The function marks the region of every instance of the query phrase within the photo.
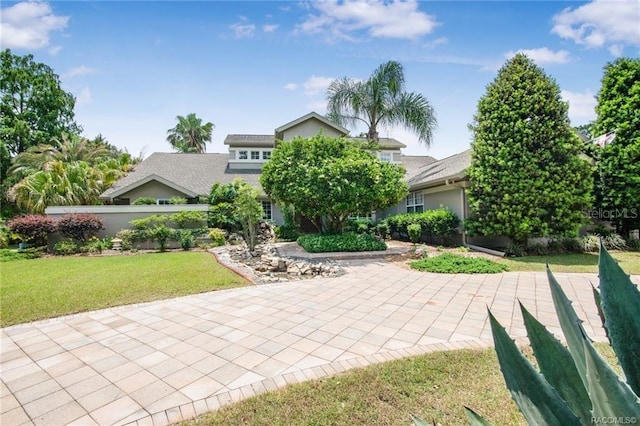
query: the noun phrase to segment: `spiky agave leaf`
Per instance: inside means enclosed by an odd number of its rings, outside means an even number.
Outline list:
[[[489,311],[489,315],[494,343],[500,366],[508,388],[514,400],[525,417],[530,424],[561,425],[580,425],[580,420],[556,391],[525,357],[519,350],[512,339],[508,335],[506,331]]]
[[[627,380],[627,382],[636,395],[640,395],[640,290],[632,283],[630,278],[620,267],[601,243],[599,265],[601,304],[605,320],[605,329]]]
[[[522,313],[529,340],[540,370],[546,379],[566,402],[572,410],[581,420],[583,424],[589,424],[592,418],[591,411],[592,406],[591,401],[571,355],[567,348],[557,339],[520,303]]]
[[[465,409],[465,413],[469,422],[470,426],[494,426],[493,424],[489,422],[480,415],[474,411],[470,408],[465,406],[464,409]]]
[[[640,401],[629,386],[622,380],[596,350],[592,343],[585,339],[583,342],[587,370],[588,388],[589,394],[593,403],[593,418],[617,418],[622,417],[640,419]]]
[[[411,417],[413,422],[415,426],[430,426],[428,423],[421,418],[415,415],[411,414]]]
[[[596,305],[599,318],[600,318],[602,325],[605,331],[606,336],[610,344],[611,344],[611,342],[608,331],[605,325],[605,318],[604,313],[602,309],[602,303],[600,293],[592,284],[592,291]]]

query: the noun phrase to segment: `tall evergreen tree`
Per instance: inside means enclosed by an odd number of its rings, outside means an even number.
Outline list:
[[[603,219],[610,219],[620,233],[626,235],[632,229],[640,229],[640,58],[619,58],[604,67],[604,74],[596,108],[597,118],[593,129],[594,137],[609,132],[616,132],[613,142],[598,150],[598,174],[596,178],[597,205]]]
[[[561,98],[559,85],[524,54],[518,54],[507,62],[499,71],[495,80],[488,85],[486,94],[479,101],[477,111],[470,128],[473,132],[472,161],[469,171],[471,186],[468,194],[470,208],[473,218],[469,223],[471,230],[484,235],[506,235],[518,244],[524,245],[529,237],[575,234],[586,219],[585,211],[592,205],[592,166],[581,155],[582,143],[570,125],[568,117],[568,106]]]

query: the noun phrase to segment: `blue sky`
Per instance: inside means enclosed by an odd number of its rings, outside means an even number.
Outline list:
[[[564,98],[569,101],[572,125],[583,124],[595,118],[594,107],[604,65],[619,56],[636,57],[640,55],[640,4],[639,0],[551,1],[331,1],[232,1],[99,1],[2,2],[0,44],[18,54],[32,53],[37,61],[50,65],[61,79],[64,88],[76,96],[76,120],[90,139],[100,133],[111,143],[134,154],[170,151],[165,132],[176,124],[175,116],[193,113],[216,125],[208,152],[226,152],[223,140],[228,133],[272,133],[275,128],[311,111],[325,113],[326,87],[333,78],[347,77],[365,79],[381,63],[394,59],[404,64],[407,90],[422,93],[435,108],[439,125],[431,148],[419,145],[415,136],[401,128],[379,128],[381,136],[394,137],[408,145],[404,153],[442,158],[470,147],[471,135],[467,129],[479,100],[503,63],[517,51],[525,51],[560,85]],[[351,129],[353,135],[365,129]]]

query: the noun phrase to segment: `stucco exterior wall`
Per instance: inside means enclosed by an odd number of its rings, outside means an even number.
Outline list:
[[[448,208],[458,216],[462,220],[464,220],[465,216],[462,194],[463,188],[453,187],[452,188],[444,191],[429,193],[430,192],[423,193],[424,201],[424,209],[429,210],[438,209],[441,205]]]
[[[308,120],[288,129],[283,132],[283,140],[287,141],[299,136],[300,137],[307,138],[315,136],[322,130],[324,135],[332,137],[339,137],[343,135],[334,129],[326,127],[326,125],[317,119],[313,118]]]
[[[189,197],[183,193],[154,180],[146,183],[127,192],[117,197],[118,198],[128,198],[132,204],[138,197],[147,197],[168,199],[172,197]]]

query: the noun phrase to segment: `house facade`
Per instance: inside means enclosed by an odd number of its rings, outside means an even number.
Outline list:
[[[157,199],[159,204],[167,204],[172,197],[184,197],[191,203],[197,203],[200,196],[207,196],[215,183],[226,184],[239,177],[250,185],[261,188],[259,180],[262,167],[270,158],[278,141],[288,141],[296,137],[312,137],[320,132],[331,137],[348,137],[348,130],[331,122],[322,115],[312,112],[279,127],[271,134],[229,134],[223,142],[228,148],[228,153],[183,154],[177,153],[154,153],[137,165],[135,169],[102,194],[100,198],[108,204],[121,205],[132,204],[138,197],[152,197]],[[468,186],[466,170],[470,163],[470,150],[441,160],[428,156],[408,156],[401,154],[405,145],[393,138],[380,138],[380,149],[376,154],[382,160],[401,165],[405,168],[410,194],[399,204],[383,211],[373,212],[373,217],[377,219],[393,214],[411,212],[419,212],[444,206],[448,207],[462,219],[467,218],[467,211],[465,190]],[[279,224],[283,223],[282,212],[262,191],[260,198],[265,212],[265,218]]]

